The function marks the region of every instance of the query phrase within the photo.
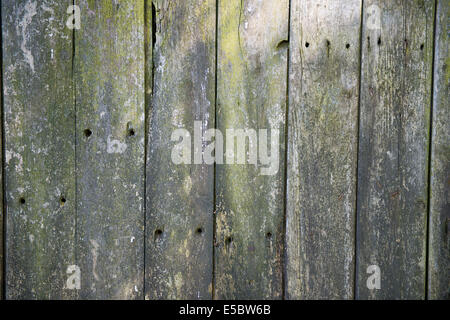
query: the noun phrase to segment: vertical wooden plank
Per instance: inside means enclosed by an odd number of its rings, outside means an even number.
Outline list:
[[[145,0],[144,5],[144,40],[145,62],[145,128],[145,137],[144,144],[145,148],[144,189],[144,244],[143,248],[144,264],[143,294],[145,299],[146,288],[147,244],[147,220],[146,222],[148,205],[147,175],[148,171],[147,166],[148,166],[149,138],[149,126],[151,122],[152,97],[153,93],[153,54],[154,34],[153,32],[154,28],[153,24],[154,18],[153,14],[154,12],[154,8],[152,0]]]
[[[59,299],[73,297],[73,291],[65,290],[67,266],[74,264],[75,202],[74,103],[72,81],[72,30],[66,27],[67,8],[73,1],[39,1],[25,0],[17,1],[3,0],[2,5],[3,77],[5,141],[6,217],[6,298],[11,299]]]
[[[1,166],[0,177],[0,198],[1,202],[0,207],[0,300],[4,300],[4,236],[4,231],[5,223],[4,214],[5,202],[3,190],[4,176],[4,168],[3,161],[4,157],[3,126],[4,118],[3,109],[3,63],[0,63],[0,87],[2,91],[0,94],[0,111],[1,115],[0,116],[0,159]],[[2,33],[0,33],[0,49],[3,55],[2,44]],[[1,3],[0,4],[0,25],[2,24]]]
[[[256,136],[257,141],[246,143],[248,147],[246,163],[252,146],[257,143],[260,149],[263,141],[267,144],[272,155],[278,155],[278,160],[270,171],[267,165],[262,165],[260,156],[257,164],[230,164],[225,156],[225,164],[216,166],[216,204],[215,297],[219,299],[278,299],[282,297],[282,268],[284,216],[284,137],[287,83],[287,46],[289,15],[289,1],[223,0],[219,2],[218,15],[217,126],[225,138],[224,152],[231,145],[236,143],[236,139],[226,139],[227,129],[255,130],[255,134],[259,134],[259,129],[267,129],[267,137]],[[270,147],[272,138],[279,138],[274,148]],[[276,136],[275,130],[279,130],[279,137]],[[263,170],[267,170],[268,175],[263,175]]]
[[[0,199],[1,199],[0,210],[0,300],[4,300],[4,236],[4,207],[5,202],[3,190],[4,174],[4,167],[3,163],[4,153],[3,144],[4,146],[3,137],[3,116],[4,118],[3,109],[3,60],[0,64],[0,87],[2,91],[0,94],[0,100],[1,105],[0,113],[1,111],[0,124],[0,163],[2,164],[1,168],[0,179],[0,190],[1,194]],[[2,52],[3,55],[2,44],[2,33],[0,33],[0,49]],[[1,7],[1,2],[0,5],[0,26],[2,22]]]
[[[360,299],[424,299],[425,289],[427,195],[429,130],[431,91],[434,13],[434,0],[394,1],[368,0],[364,2],[364,14],[362,44],[361,103],[358,189],[357,262],[357,277],[356,296]],[[369,289],[367,285],[367,268],[372,265],[380,267],[381,277],[380,289]]]
[[[132,299],[143,298],[144,258],[143,248],[144,238],[144,159],[145,121],[144,102],[145,98],[144,1],[94,1],[80,0],[75,2],[81,8],[82,22],[81,29],[75,32],[75,69],[77,124],[76,129],[77,149],[77,258],[81,273],[80,299]]]
[[[434,62],[433,112],[432,131],[430,193],[429,257],[428,266],[428,299],[450,299],[450,205],[449,201],[450,191],[450,129],[449,85],[450,70],[449,72],[450,59],[448,49],[449,43],[450,1],[439,0],[437,5]]]
[[[213,198],[213,178],[214,166],[205,164],[193,164],[194,153],[187,164],[175,164],[172,160],[172,150],[179,141],[172,141],[172,132],[183,129],[190,135],[188,149],[193,151],[194,138],[194,122],[198,121],[201,125],[199,134],[203,134],[209,129],[214,127],[215,83],[215,20],[216,4],[214,0],[199,0],[177,1],[160,0],[153,1],[155,8],[154,34],[155,38],[153,57],[154,61],[154,85],[149,136],[147,172],[146,269],[146,299],[211,299],[212,280]],[[203,149],[207,143],[203,138],[199,137]]]
[[[289,83],[289,117],[286,227],[287,233],[286,298],[291,299],[348,299],[353,297],[354,269],[354,232],[356,188],[357,141],[361,1],[307,1],[293,0],[291,12],[291,49]]]

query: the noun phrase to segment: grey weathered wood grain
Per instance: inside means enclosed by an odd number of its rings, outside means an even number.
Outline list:
[[[154,7],[151,0],[146,0],[144,3],[144,40],[145,62],[145,131],[144,129],[145,139],[144,141],[145,145],[145,166],[144,170],[145,175],[144,180],[144,243],[143,251],[144,261],[144,279],[143,294],[145,300],[146,282],[146,257],[147,253],[146,244],[146,219],[148,202],[147,199],[147,188],[146,181],[147,183],[148,147],[149,147],[148,140],[149,125],[151,121],[151,113],[153,85],[153,41],[154,43],[153,35],[153,19]]]
[[[364,16],[362,38],[362,56],[359,167],[358,178],[357,273],[356,297],[360,299],[424,299],[425,288],[428,157],[433,46],[434,0],[401,1],[364,1]],[[368,289],[367,280],[370,275],[366,273],[369,265],[377,265],[381,272],[381,289]],[[374,21],[378,7],[380,22],[378,29]]]
[[[215,299],[278,299],[282,297],[282,278],[284,186],[284,143],[287,73],[287,46],[289,15],[289,1],[249,1],[234,0],[232,1],[219,1],[218,18],[217,125],[225,138],[227,129],[254,129],[258,133],[258,129],[268,129],[268,136],[266,142],[270,145],[270,136],[279,130],[279,147],[269,152],[279,153],[279,161],[272,175],[261,175],[261,168],[267,166],[248,164],[231,164],[217,165],[216,172]],[[234,142],[225,139],[225,144]],[[257,143],[261,149],[261,138]]]
[[[431,157],[430,199],[429,236],[428,287],[428,299],[450,299],[450,205],[449,201],[450,191],[450,128],[449,79],[449,45],[450,5],[449,1],[439,0],[437,4],[436,23],[434,73],[432,134]]]
[[[77,262],[81,270],[81,287],[79,299],[143,299],[144,259],[144,162],[145,118],[144,105],[145,95],[144,0],[134,1],[92,1],[80,0],[75,2],[81,9],[81,29],[75,32],[75,57],[74,72],[76,88],[77,190]]]
[[[348,299],[353,297],[354,269],[354,234],[356,183],[358,105],[361,1],[294,1],[291,10],[291,34],[289,88],[289,118],[286,229],[287,234],[286,293],[287,299]]]
[[[0,193],[1,193],[0,197],[1,201],[0,208],[0,262],[1,260],[0,267],[0,300],[4,300],[4,221],[5,223],[4,214],[4,204],[5,202],[3,190],[4,175],[3,168],[3,125],[4,127],[3,120],[3,113],[1,117],[2,121],[0,124],[0,150],[2,150],[0,154],[0,162],[2,165],[0,176]],[[3,90],[3,73],[2,62],[0,65],[0,85],[2,86],[1,90]],[[0,94],[1,100],[0,99],[1,107],[0,112],[4,113],[3,112],[3,94],[4,93]],[[1,23],[1,13],[0,15],[0,25]],[[1,3],[0,5],[0,14],[1,12]],[[0,48],[2,48],[2,44],[0,44]]]
[[[15,1],[3,0],[1,4],[2,20],[3,76],[5,148],[6,216],[6,299],[60,299],[73,297],[73,291],[65,290],[67,266],[75,264],[74,248],[75,220],[75,190],[74,105],[72,81],[72,30],[66,28],[67,8],[73,1]]]
[[[202,122],[201,132],[214,127],[215,85],[215,24],[216,4],[214,0],[200,0],[178,1],[159,0],[154,2],[155,10],[154,32],[156,41],[153,49],[154,71],[153,94],[150,119],[147,170],[146,260],[146,299],[210,299],[212,283],[213,203],[214,196],[213,179],[214,166],[204,164],[174,164],[171,159],[172,150],[177,142],[171,142],[171,135],[177,129],[185,129],[190,133],[193,144],[194,130],[194,121]]]
[[[144,3],[144,29],[144,40],[145,62],[145,115],[146,117],[145,138],[146,147],[148,147],[148,125],[150,122],[149,118],[151,114],[151,102],[153,87],[153,21],[153,4],[151,0],[146,0]],[[148,152],[147,148],[145,151]]]

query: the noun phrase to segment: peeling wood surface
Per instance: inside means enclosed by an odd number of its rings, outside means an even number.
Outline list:
[[[58,21],[65,21],[66,9],[72,1],[1,1],[2,4],[3,76],[5,149],[6,215],[6,299],[60,299],[73,297],[73,291],[64,290],[67,266],[74,264],[75,222],[75,176],[74,105],[72,79],[72,31]],[[61,200],[62,196],[67,200],[64,204]]]
[[[217,126],[225,136],[228,128],[241,129],[271,129],[270,136],[277,128],[280,133],[280,148],[272,152],[279,152],[279,166],[274,175],[261,175],[261,165],[216,165],[216,218],[215,261],[215,299],[280,299],[282,294],[283,219],[284,198],[284,143],[287,73],[287,46],[282,45],[288,38],[289,4],[288,0],[276,1],[234,1],[219,1],[218,15]],[[262,140],[259,136],[259,148]],[[265,140],[270,143],[269,136]]]
[[[357,272],[356,297],[360,299],[423,299],[425,295],[427,206],[428,178],[428,155],[432,70],[434,13],[434,0],[398,1],[365,1],[362,40],[361,106],[358,179]],[[380,290],[369,290],[366,285],[367,275],[366,270],[371,265],[379,266],[382,278]],[[375,4],[380,8],[381,28],[374,28],[372,22],[368,22],[373,11],[368,10]]]
[[[77,195],[77,264],[81,270],[81,289],[78,293],[80,299],[143,299],[144,259],[143,245],[144,237],[144,143],[145,139],[144,84],[145,69],[144,32],[144,0],[134,1],[81,1],[76,1],[83,13],[82,28],[75,32],[75,52],[74,75],[76,89]]]
[[[435,52],[434,71],[432,132],[430,194],[429,246],[428,277],[428,299],[450,299],[450,203],[449,199],[450,195],[450,127],[449,82],[450,72],[449,68],[450,62],[448,46],[449,46],[449,23],[450,5],[449,1],[439,0],[437,6],[436,21]]]
[[[154,82],[149,137],[147,171],[146,277],[146,299],[211,299],[212,281],[213,207],[214,194],[213,181],[214,166],[204,164],[174,164],[171,159],[172,148],[179,141],[171,142],[172,133],[177,129],[186,129],[190,135],[189,147],[192,153],[190,159],[194,160],[194,121],[201,122],[200,134],[215,126],[214,116],[215,98],[215,32],[216,12],[215,1],[191,0],[178,2],[162,0],[154,2],[155,14],[154,29],[155,39],[153,54],[154,68]],[[207,142],[200,137],[203,149]]]
[[[287,278],[286,295],[287,299],[348,299],[353,297],[354,261],[354,222],[355,216],[358,106],[359,53],[361,1],[292,1],[291,18],[291,34],[289,88],[289,120],[288,151],[286,233],[287,262],[286,269]]]

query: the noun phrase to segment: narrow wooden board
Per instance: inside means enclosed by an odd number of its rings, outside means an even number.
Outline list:
[[[286,227],[287,236],[286,299],[351,299],[353,295],[354,271],[354,234],[356,187],[358,102],[361,10],[361,1],[307,1],[293,0],[291,6],[291,47],[289,83],[289,118]]]
[[[358,177],[357,258],[357,272],[356,299],[423,299],[425,294],[426,238],[428,187],[428,156],[433,47],[434,1],[428,0],[402,1],[370,1],[364,1],[364,16],[362,34],[362,54],[360,134]],[[370,265],[379,266],[381,274],[380,289],[368,289],[367,280],[372,274],[366,273]]]
[[[5,226],[4,211],[4,207],[5,202],[3,190],[4,175],[3,156],[4,151],[3,144],[3,103],[3,94],[1,94],[1,107],[0,112],[2,113],[1,117],[0,130],[0,146],[1,150],[0,157],[0,161],[2,165],[0,176],[0,190],[1,194],[0,199],[1,199],[0,210],[0,300],[4,300],[4,267],[5,263],[4,256],[4,230]],[[0,67],[0,82],[1,90],[3,90],[3,67],[1,62]],[[0,5],[0,25],[1,23],[1,3]],[[0,48],[2,48],[2,41],[0,41]],[[0,34],[0,40],[1,38],[1,32]]]
[[[239,164],[225,164],[216,166],[216,217],[215,260],[215,299],[280,299],[282,295],[282,264],[284,233],[284,198],[285,152],[284,148],[287,82],[287,60],[289,12],[289,1],[223,0],[218,3],[218,59],[217,82],[217,127],[224,136],[224,152],[227,144],[233,144],[236,140],[226,139],[226,129],[254,129],[258,135],[260,129],[268,129],[266,141],[272,154],[278,153],[279,163],[273,161],[274,167],[270,175],[261,175],[263,167],[268,169],[269,165]],[[275,130],[279,130],[278,146],[272,150],[270,146],[271,136],[275,134]],[[263,139],[260,135],[257,142],[260,150]]]
[[[67,9],[73,1],[59,1],[5,0],[1,2],[2,21],[3,75],[5,148],[6,218],[6,299],[60,299],[74,297],[74,291],[66,290],[67,268],[75,263],[74,249],[75,235],[75,138],[74,125],[75,114],[72,81],[72,30],[66,27]]]
[[[449,47],[450,1],[439,0],[437,5],[436,22],[434,73],[433,102],[431,161],[430,209],[428,279],[428,299],[450,299],[450,199],[450,113],[449,96],[450,60],[448,47]]]
[[[146,257],[147,253],[146,246],[146,227],[147,225],[146,220],[148,203],[147,198],[148,193],[147,188],[147,174],[149,143],[148,145],[149,137],[149,126],[151,117],[151,113],[153,86],[153,50],[154,36],[153,32],[154,8],[152,0],[146,0],[144,4],[144,40],[145,62],[145,134],[145,147],[144,190],[144,245],[143,249],[144,261],[144,279],[143,294],[145,300],[146,284]]]
[[[153,84],[153,93],[150,122],[147,169],[146,260],[146,299],[210,299],[212,283],[213,204],[214,196],[213,177],[214,166],[203,164],[175,164],[172,160],[172,151],[179,141],[171,141],[172,133],[178,129],[186,129],[191,138],[191,144],[187,147],[192,153],[189,162],[193,163],[194,121],[201,122],[201,133],[214,127],[215,85],[215,38],[216,4],[214,0],[195,0],[179,1],[159,0],[153,2],[155,7],[154,36],[155,40],[153,54],[154,65]],[[203,139],[202,148],[207,144]]]
[[[81,289],[78,296],[82,299],[143,299],[144,259],[144,177],[145,105],[144,0],[134,1],[96,1],[76,0],[81,10],[81,29],[75,32],[75,71],[76,94],[77,192],[77,259],[81,272]]]

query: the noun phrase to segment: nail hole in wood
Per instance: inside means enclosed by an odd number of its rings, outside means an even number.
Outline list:
[[[424,44],[421,44],[420,46],[420,50],[423,50],[424,48]]]
[[[127,125],[127,133],[129,137],[131,137],[135,136],[135,128],[134,130],[132,122],[128,122]]]
[[[19,200],[19,201],[21,204],[25,204],[26,202],[25,198],[21,197]]]
[[[66,203],[66,198],[63,196],[61,196],[60,200],[60,204],[63,205]]]
[[[231,245],[232,241],[233,243],[233,238],[231,237],[227,237],[225,240],[225,242],[227,246]]]
[[[156,229],[154,233],[154,239],[155,241],[162,237],[163,231],[160,229]]]
[[[85,129],[84,131],[84,135],[88,138],[92,135],[92,131],[89,129]]]
[[[270,240],[272,238],[272,234],[273,233],[269,232],[266,234],[266,238]]]
[[[196,229],[196,233],[199,235],[201,235],[203,232],[203,228],[200,227]]]
[[[305,44],[305,48],[306,46],[308,48],[310,44],[308,43],[310,42],[306,42]]]
[[[378,39],[377,44],[380,45],[381,45],[381,37],[378,37]]]
[[[289,44],[289,41],[287,40],[282,40],[277,44],[276,49],[281,49],[288,48]]]
[[[348,43],[344,46],[348,49],[350,48],[350,44]]]

